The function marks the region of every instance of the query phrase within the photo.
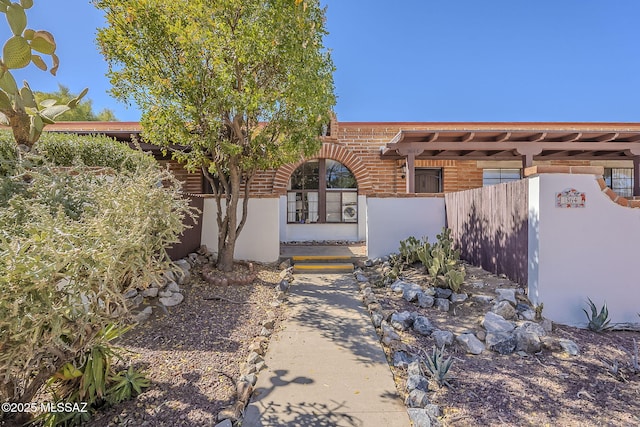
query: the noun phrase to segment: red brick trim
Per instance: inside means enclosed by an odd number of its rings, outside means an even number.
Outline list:
[[[366,166],[355,154],[344,147],[330,142],[324,142],[320,151],[315,155],[301,161],[281,166],[277,171],[273,180],[273,191],[275,194],[282,195],[286,194],[287,185],[292,173],[302,164],[306,161],[319,158],[323,158],[335,160],[345,165],[354,175],[357,181],[359,194],[368,195],[372,190],[372,185],[370,176]]]

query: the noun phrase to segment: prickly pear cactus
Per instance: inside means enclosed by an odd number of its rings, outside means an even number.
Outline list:
[[[19,89],[13,76],[11,70],[24,68],[32,64],[44,71],[49,70],[52,75],[56,74],[59,64],[59,60],[55,53],[56,45],[53,35],[47,31],[28,29],[26,11],[33,6],[33,0],[20,0],[19,4],[7,0],[0,0],[0,13],[4,13],[8,24],[13,36],[4,43],[0,63],[0,123],[11,127],[17,144],[26,151],[30,149],[40,136],[46,124],[54,123],[54,119],[61,114],[76,106],[82,97],[87,93],[87,89],[83,90],[81,94],[66,105],[55,105],[55,101],[49,100],[37,103],[29,86],[25,80],[23,87]],[[51,56],[51,69],[47,64],[40,54]]]

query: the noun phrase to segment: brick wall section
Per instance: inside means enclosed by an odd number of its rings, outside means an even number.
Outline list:
[[[333,121],[331,125],[331,135],[323,138],[323,146],[319,153],[296,163],[285,165],[276,170],[260,171],[254,179],[251,193],[253,197],[272,195],[284,195],[292,172],[305,161],[317,158],[328,158],[341,162],[351,170],[357,178],[359,195],[374,196],[405,193],[406,183],[402,175],[401,166],[404,160],[381,160],[380,155],[380,147],[385,146],[400,130],[422,130],[431,124],[407,123],[363,123],[347,122],[341,123]],[[443,191],[447,193],[481,187],[483,182],[483,170],[477,166],[477,160],[416,160],[415,166],[427,168],[443,168]],[[559,160],[545,163],[552,165],[588,166],[591,162],[583,160],[569,161]]]

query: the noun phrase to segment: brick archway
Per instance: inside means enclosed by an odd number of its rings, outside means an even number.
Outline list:
[[[357,180],[358,190],[359,194],[366,195],[371,192],[371,179],[368,171],[364,163],[354,154],[345,148],[339,145],[325,142],[322,146],[321,150],[315,155],[301,161],[281,166],[276,172],[273,183],[273,193],[280,195],[285,195],[286,193],[289,180],[292,174],[300,165],[309,160],[321,158],[331,159],[339,162],[346,166],[353,174]]]

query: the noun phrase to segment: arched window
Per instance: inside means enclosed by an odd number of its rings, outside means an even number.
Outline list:
[[[287,223],[357,223],[357,182],[351,171],[344,165],[336,161],[328,159],[318,159],[306,162],[297,168],[293,173],[288,184],[287,203]]]

